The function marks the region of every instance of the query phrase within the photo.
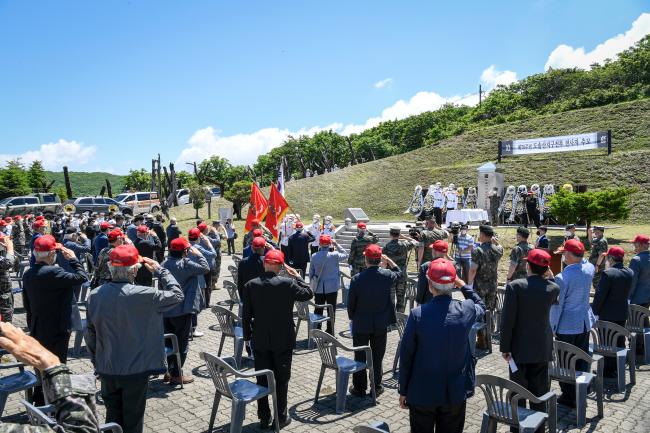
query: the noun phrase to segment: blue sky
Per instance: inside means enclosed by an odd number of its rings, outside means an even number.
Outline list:
[[[387,119],[400,118],[439,106],[443,102],[473,103],[480,82],[488,88],[542,71],[548,66],[587,66],[592,61],[610,57],[650,31],[650,7],[647,1],[505,1],[495,2],[369,1],[285,2],[165,1],[0,1],[0,160],[20,156],[25,161],[40,157],[48,168],[57,169],[66,164],[76,170],[105,170],[123,174],[130,168],[149,167],[151,158],[159,151],[164,161],[198,160],[215,152],[237,163],[252,163],[258,154],[278,145],[288,133],[312,132],[329,127],[343,133],[355,132]]]

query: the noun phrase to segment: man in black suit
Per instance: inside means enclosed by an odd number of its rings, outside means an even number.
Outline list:
[[[364,250],[366,269],[353,277],[350,284],[347,303],[348,317],[351,322],[353,342],[354,346],[370,345],[372,352],[372,359],[374,371],[374,380],[377,396],[384,391],[381,385],[382,373],[382,363],[387,341],[387,328],[396,323],[395,308],[391,295],[391,289],[401,275],[401,270],[392,260],[382,253],[381,247],[376,244],[371,244]],[[367,388],[367,376],[365,370],[353,374],[353,384],[350,389],[350,393],[357,396],[364,396]],[[365,352],[355,352],[355,361],[366,362]],[[386,265],[388,269],[380,268],[381,263]]]
[[[448,255],[448,243],[443,240],[437,240],[427,247],[432,249],[432,260],[424,263],[420,265],[419,270],[416,294],[416,302],[420,305],[425,304],[433,298],[433,296],[429,289],[429,284],[427,274],[431,262],[438,259],[446,259],[455,264],[454,260]]]
[[[625,253],[623,249],[619,247],[610,247],[606,254],[606,268],[601,274],[592,305],[593,313],[601,320],[615,323],[621,326],[625,326],[628,312],[628,298],[631,290],[634,275],[632,270],[628,267],[624,266],[623,262]],[[607,377],[616,377],[616,361],[612,358],[605,357],[604,375]],[[618,346],[622,347],[624,343],[624,339],[619,339]]]
[[[292,267],[300,271],[303,278],[304,278],[306,272],[307,264],[310,260],[310,246],[314,241],[315,239],[312,234],[304,231],[304,224],[299,220],[295,225],[295,233],[289,237],[287,251],[287,258]]]
[[[140,256],[154,259],[159,251],[163,248],[160,240],[154,230],[150,229],[145,225],[141,225],[137,227],[137,236],[134,245],[139,252]],[[138,270],[135,281],[136,285],[148,286],[152,286],[153,275],[144,265]]]
[[[527,278],[514,280],[507,284],[501,319],[500,349],[503,357],[506,361],[514,360],[517,368],[516,372],[510,371],[510,379],[521,385],[538,397],[549,391],[548,370],[548,362],[552,359],[553,335],[549,319],[551,306],[557,303],[559,287],[552,279],[548,279],[551,257],[549,253],[540,249],[532,249],[526,258]],[[531,410],[544,410],[545,404],[535,405],[531,403]]]
[[[72,310],[73,288],[86,282],[88,278],[83,266],[76,257],[73,251],[57,244],[55,238],[50,235],[43,235],[34,242],[34,255],[36,262],[23,276],[23,301],[27,316],[27,322],[32,336],[46,348],[52,352],[65,364],[67,358]],[[57,259],[57,249],[62,255],[74,272],[67,272],[62,267],[54,266]],[[34,394],[34,399],[38,406],[44,404],[42,389],[37,387]]]
[[[313,292],[296,270],[284,264],[284,254],[278,250],[270,250],[264,257],[264,265],[265,271],[261,276],[250,281],[244,285],[243,310],[242,320],[244,342],[252,342],[255,370],[270,369],[274,373],[277,391],[279,424],[281,428],[292,422],[287,412],[287,397],[295,335],[293,316],[294,301],[305,302],[313,297]],[[267,397],[258,400],[258,415],[262,429],[267,428],[271,425],[271,415]],[[257,383],[262,386],[268,386],[265,376],[257,376]],[[283,267],[292,278],[281,277],[277,275]]]
[[[240,261],[237,268],[237,279],[236,283],[240,298],[243,300],[243,290],[246,283],[260,276],[264,273],[264,264],[263,259],[267,242],[265,238],[259,236],[254,238],[251,244],[251,254]]]

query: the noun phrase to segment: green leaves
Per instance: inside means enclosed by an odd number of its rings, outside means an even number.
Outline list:
[[[552,196],[550,201],[551,213],[563,224],[575,223],[579,221],[584,221],[589,227],[593,221],[616,221],[628,218],[630,212],[629,201],[630,195],[634,192],[634,188],[618,188],[614,189],[606,189],[579,193],[562,190]]]
[[[5,198],[5,197],[26,195],[30,193],[29,180],[25,168],[20,159],[8,161],[6,166],[4,169],[0,169],[0,198]]]

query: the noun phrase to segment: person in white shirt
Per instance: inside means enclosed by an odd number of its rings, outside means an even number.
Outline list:
[[[441,225],[442,223],[442,209],[444,208],[445,200],[445,196],[443,193],[440,182],[437,182],[434,187],[433,194],[434,217],[436,224]]]
[[[312,235],[315,240],[311,243],[310,248],[311,255],[318,251],[319,247],[319,240],[321,233],[321,229],[322,229],[320,221],[320,214],[313,214],[313,221],[311,225],[307,229],[308,233]]]
[[[280,240],[280,244],[281,250],[286,257],[288,247],[289,237],[293,234],[295,230],[294,226],[295,218],[293,214],[289,214],[284,218],[282,223],[279,228]]]

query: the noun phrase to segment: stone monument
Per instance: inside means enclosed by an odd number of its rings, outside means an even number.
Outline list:
[[[490,192],[495,187],[498,189],[499,197],[501,197],[504,186],[504,178],[503,174],[494,163],[489,162],[477,168],[478,174],[477,188],[478,196],[477,207],[489,211],[489,200],[488,196]]]

